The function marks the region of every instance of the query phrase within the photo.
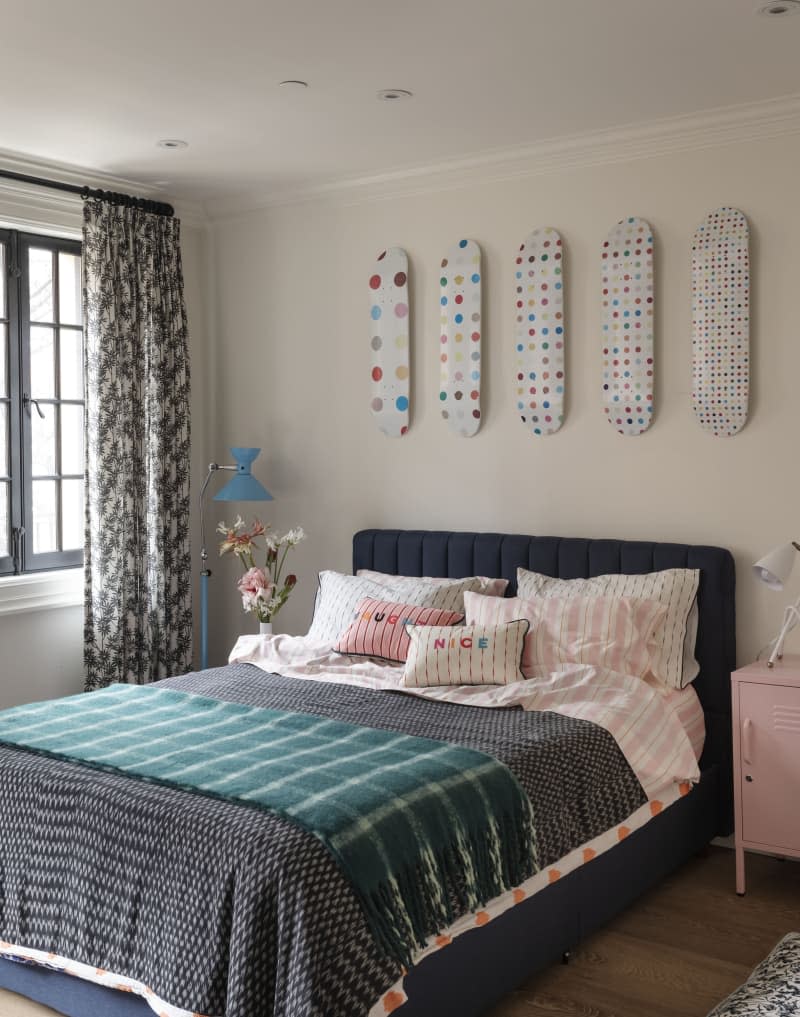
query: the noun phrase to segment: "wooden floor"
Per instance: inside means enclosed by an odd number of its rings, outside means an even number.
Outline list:
[[[786,932],[800,929],[800,862],[747,854],[747,894],[740,898],[734,891],[734,853],[726,848],[710,848],[708,854],[691,861],[573,953],[569,965],[558,965],[533,978],[486,1017],[702,1017],[738,985]]]
[[[734,852],[714,847],[705,856],[694,859],[576,951],[567,965],[557,965],[536,977],[491,1011],[486,1017],[704,1017],[711,1008],[738,985],[786,932],[800,929],[800,861],[785,861],[758,855],[747,855],[748,894],[741,899],[734,894]],[[53,1017],[55,1012],[0,990],[0,1017]]]

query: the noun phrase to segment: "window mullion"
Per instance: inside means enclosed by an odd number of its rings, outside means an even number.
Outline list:
[[[21,502],[24,537],[22,544],[22,565],[25,572],[30,570],[33,538],[32,487],[32,416],[33,408],[31,404],[24,405],[24,400],[20,398],[19,414],[20,426],[21,472]],[[19,394],[34,397],[31,384],[30,331],[30,278],[28,245],[21,237],[18,244],[19,252],[19,321],[20,381]]]
[[[9,319],[8,367],[9,391],[9,444],[10,498],[9,504],[12,547],[14,530],[20,531],[24,526],[23,486],[21,452],[21,402],[20,398],[21,370],[19,319],[20,307],[20,257],[18,235],[12,231],[8,236],[9,270],[7,278],[7,292]],[[7,571],[12,572],[14,567],[12,559]],[[24,562],[19,563],[24,569]]]
[[[56,542],[59,552],[63,551],[64,545],[63,526],[62,483],[60,479],[63,473],[62,450],[62,416],[60,408],[61,400],[60,353],[60,330],[61,312],[60,289],[60,264],[59,259],[54,252],[53,261],[53,284],[54,320],[57,324],[54,333],[53,353],[54,357],[54,392],[58,402],[54,409],[54,432],[56,471],[59,476],[56,486]]]
[[[0,574],[5,574],[12,570],[13,527],[11,505],[11,452],[12,444],[10,395],[15,383],[10,374],[10,347],[14,340],[11,331],[11,312],[9,290],[12,279],[12,268],[11,233],[6,230],[0,230],[0,248],[4,254],[1,260],[3,276],[2,285],[5,295],[5,307],[0,301],[0,331],[4,330],[6,339],[4,353],[5,363],[0,366],[6,377],[6,393],[0,400],[0,414],[3,418],[6,444],[6,461],[2,465],[3,482],[0,486],[3,496],[2,512],[6,515],[5,523],[7,527],[5,553],[0,553]]]

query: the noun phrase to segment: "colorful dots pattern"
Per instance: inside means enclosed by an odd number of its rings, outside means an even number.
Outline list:
[[[481,293],[481,254],[479,246],[472,240],[461,240],[451,248],[441,263],[440,328],[440,412],[450,428],[461,436],[469,437],[477,433],[481,422],[480,394],[482,369],[481,358],[482,318]]]
[[[408,264],[406,252],[401,248],[389,248],[379,256],[369,278],[370,334],[370,374],[371,384],[370,409],[380,430],[389,437],[400,437],[408,432],[410,402]]]
[[[602,317],[603,389],[604,413],[611,424],[620,434],[631,436],[642,434],[652,423],[654,408],[654,239],[650,225],[642,219],[631,217],[619,222],[609,233],[602,247],[602,290],[601,295]]]
[[[692,244],[692,400],[694,412],[701,427],[717,436],[733,436],[747,423],[749,403],[749,303],[750,281],[749,258],[749,229],[746,217],[738,209],[723,207],[710,213],[694,232]]]
[[[557,230],[547,227],[534,230],[520,247],[515,260],[515,321],[514,346],[516,357],[516,408],[523,423],[537,436],[554,434],[564,421],[565,354],[563,247]]]

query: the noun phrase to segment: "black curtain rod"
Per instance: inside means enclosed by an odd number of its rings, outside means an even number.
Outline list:
[[[93,189],[86,186],[61,182],[19,173],[0,168],[0,177],[80,195],[84,200],[88,198],[96,198],[107,201],[113,204],[137,208],[146,212],[169,217],[174,216],[174,208],[169,204],[100,189]]]

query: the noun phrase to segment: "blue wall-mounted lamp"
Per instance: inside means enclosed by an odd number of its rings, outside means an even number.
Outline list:
[[[230,451],[236,462],[230,465],[223,465],[213,462],[209,464],[208,471],[200,492],[201,564],[201,631],[200,668],[205,669],[208,665],[208,580],[212,573],[207,567],[208,555],[205,538],[205,495],[212,476],[217,471],[230,471],[236,473],[213,498],[219,501],[267,501],[274,500],[272,495],[251,473],[252,464],[260,452],[260,448],[244,447],[232,447]]]

